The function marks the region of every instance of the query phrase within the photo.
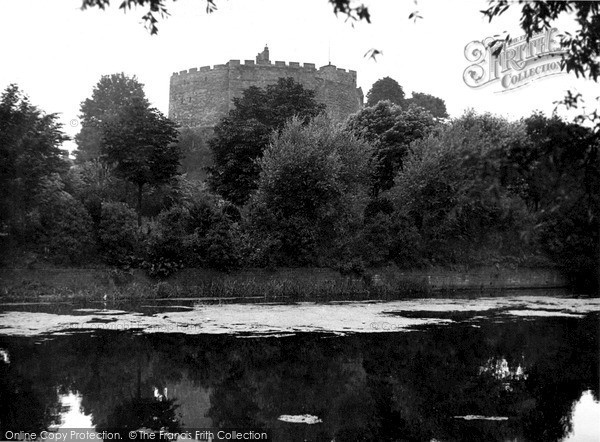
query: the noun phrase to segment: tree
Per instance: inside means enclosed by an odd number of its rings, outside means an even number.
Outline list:
[[[81,131],[75,137],[78,147],[75,153],[77,162],[80,163],[99,158],[102,151],[103,125],[112,114],[118,113],[121,108],[128,105],[135,100],[148,104],[143,90],[143,86],[135,77],[129,77],[122,73],[102,76],[93,90],[92,96],[81,103],[80,112]]]
[[[71,195],[64,190],[64,184],[57,173],[42,179],[33,209],[28,214],[28,219],[33,228],[31,238],[33,244],[38,250],[49,253],[50,257],[60,262],[78,264],[91,254],[94,244],[92,224],[92,219],[82,204]]]
[[[397,105],[403,106],[405,102],[405,94],[402,87],[397,82],[397,81],[389,77],[384,77],[384,78],[377,80],[373,85],[367,94],[367,107],[375,106],[379,101],[388,100]]]
[[[239,245],[236,222],[230,218],[227,213],[227,207],[223,201],[203,192],[198,192],[191,198],[160,213],[147,240],[147,248],[144,266],[149,272],[151,276],[167,276],[183,267],[192,267],[215,268],[221,270],[229,270],[238,266],[241,258],[239,254]]]
[[[350,133],[335,126],[324,116],[320,116],[306,125],[298,118],[292,119],[279,134],[274,134],[270,146],[258,162],[261,171],[257,189],[249,202],[251,231],[255,236],[264,256],[273,264],[293,265],[320,264],[319,260],[335,255],[336,242],[352,232],[353,226],[361,225],[368,184],[368,164],[371,153],[369,147]]]
[[[53,175],[66,173],[68,166],[65,151],[60,148],[62,143],[69,138],[62,132],[56,114],[46,114],[38,108],[30,103],[28,98],[19,89],[17,85],[11,84],[5,89],[0,99],[0,233],[5,234],[7,228],[24,224],[24,216],[35,204],[36,198],[41,190],[44,179]]]
[[[428,137],[415,142],[404,160],[404,166],[399,173],[390,195],[395,207],[395,216],[407,216],[411,218],[425,244],[425,251],[430,262],[445,264],[456,262],[466,263],[475,261],[477,254],[487,260],[486,252],[499,257],[503,253],[510,254],[516,250],[520,255],[528,249],[519,235],[530,228],[524,202],[510,187],[504,186],[502,181],[504,164],[503,157],[510,148],[526,139],[525,129],[522,124],[509,122],[489,114],[479,115],[470,112],[446,126],[441,126]]]
[[[109,117],[103,125],[102,151],[103,159],[112,167],[115,175],[135,184],[138,191],[137,205],[138,225],[141,225],[143,186],[148,185],[156,185],[168,182],[178,173],[180,158],[180,150],[176,143],[178,135],[176,124],[167,118],[155,108],[150,108],[144,99],[133,99],[130,103],[120,109]]]
[[[412,106],[405,110],[389,101],[381,101],[372,107],[368,107],[349,117],[346,125],[347,129],[357,136],[362,138],[373,145],[372,185],[372,193],[375,197],[382,191],[390,189],[394,183],[394,178],[402,166],[403,159],[408,152],[411,143],[428,135],[434,125],[434,121],[431,115],[421,108]]]
[[[578,76],[587,77],[597,82],[600,74],[600,9],[600,3],[592,1],[573,1],[567,2],[551,0],[534,2],[522,2],[520,22],[522,28],[528,39],[535,33],[552,27],[555,21],[566,13],[574,13],[577,29],[574,33],[563,35],[561,39],[561,47],[566,50],[566,54],[562,56],[562,63],[568,72],[573,72]],[[568,91],[562,102],[567,109],[583,108],[580,114],[575,117],[576,122],[590,124],[596,133],[600,133],[600,113],[597,104],[592,112],[587,113],[580,93],[575,93]],[[516,5],[508,0],[495,0],[486,11],[482,11],[491,21]],[[590,164],[598,161],[600,147],[600,143],[595,143],[588,152],[586,162]],[[597,276],[596,287],[600,287],[600,239],[595,243],[597,258],[594,266]],[[594,234],[596,238],[600,238],[600,224],[597,220]],[[578,250],[576,245],[570,250]],[[568,226],[564,231],[569,231]]]
[[[414,105],[423,108],[431,113],[432,116],[439,119],[444,118],[448,118],[446,107],[444,100],[434,96],[424,93],[413,92],[412,97],[406,100],[406,102],[409,106]]]
[[[112,265],[128,266],[132,264],[134,256],[138,252],[139,232],[136,222],[136,212],[124,203],[118,203],[110,202],[101,204],[101,215],[97,230],[99,250],[106,262]]]
[[[325,107],[314,100],[315,91],[305,89],[291,78],[280,78],[276,84],[269,85],[265,88],[251,87],[244,91],[242,97],[232,99],[235,107],[215,127],[215,136],[209,143],[213,154],[214,164],[209,170],[209,186],[227,200],[239,205],[244,204],[253,190],[255,189],[260,169],[256,162],[268,145],[272,132],[280,130],[288,119],[297,116],[305,123],[323,111]]]
[[[506,159],[509,169],[514,174],[509,182],[524,200],[536,219],[536,234],[540,248],[580,287],[591,288],[600,269],[597,264],[600,259],[600,162],[593,152],[598,150],[599,137],[588,128],[572,123],[567,123],[555,116],[551,118],[536,113],[523,120],[527,133],[527,141],[514,145],[507,153]]]

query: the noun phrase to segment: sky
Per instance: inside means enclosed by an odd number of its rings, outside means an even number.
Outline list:
[[[351,23],[343,16],[335,17],[327,0],[216,0],[218,10],[207,15],[205,0],[167,0],[171,16],[159,22],[159,35],[151,35],[142,24],[143,8],[124,12],[118,9],[121,0],[113,0],[110,8],[104,11],[95,9],[80,10],[81,0],[0,0],[0,89],[16,82],[33,103],[48,113],[58,113],[68,135],[74,136],[79,130],[79,108],[82,101],[91,96],[93,88],[102,75],[122,72],[136,77],[144,84],[147,97],[163,113],[168,114],[169,80],[172,73],[190,68],[224,63],[231,59],[254,59],[267,43],[271,60],[307,62],[322,66],[330,62],[338,67],[358,71],[358,84],[366,94],[376,80],[388,76],[398,81],[408,96],[414,91],[428,93],[444,99],[451,117],[458,117],[468,108],[516,119],[538,110],[550,114],[568,89],[581,92],[590,104],[600,93],[600,85],[590,80],[577,79],[574,74],[563,74],[536,80],[523,87],[505,93],[497,83],[478,89],[468,88],[463,79],[463,72],[471,63],[465,57],[465,46],[470,42],[506,32],[515,37],[522,34],[518,26],[518,10],[511,11],[489,23],[480,11],[488,6],[484,0],[363,0],[371,11],[372,22]],[[566,16],[556,24],[560,31],[574,30],[573,18]],[[383,53],[374,60],[364,55],[373,47]],[[422,19],[409,20],[409,13],[417,10]],[[74,149],[74,142],[67,142],[65,148]]]

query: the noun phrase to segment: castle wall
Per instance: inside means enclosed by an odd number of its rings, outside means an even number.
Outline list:
[[[192,69],[173,74],[171,78],[170,91],[169,117],[185,127],[196,128],[205,127],[214,127],[218,122],[233,107],[232,98],[241,96],[243,91],[251,86],[263,87],[276,83],[281,77],[291,77],[308,89],[316,90],[315,98],[319,102],[324,103],[331,118],[340,121],[361,108],[363,99],[362,91],[356,88],[356,72],[343,70],[329,65],[317,69],[313,63],[277,62],[247,60],[242,63],[238,60],[231,60],[226,64]]]

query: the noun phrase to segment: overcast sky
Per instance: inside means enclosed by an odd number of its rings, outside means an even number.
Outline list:
[[[206,15],[204,0],[180,0],[169,4],[171,16],[160,22],[158,35],[151,36],[140,23],[144,10],[138,9],[125,14],[117,8],[121,0],[114,0],[110,10],[79,10],[81,0],[0,0],[0,40],[2,59],[0,71],[0,89],[16,82],[30,97],[32,102],[48,112],[59,112],[67,133],[73,135],[79,131],[77,120],[80,102],[88,97],[101,75],[121,72],[138,77],[152,103],[166,114],[168,110],[169,78],[173,72],[200,66],[224,63],[231,59],[252,59],[268,43],[272,60],[311,62],[321,66],[329,63],[358,72],[358,84],[366,94],[376,79],[389,76],[397,80],[409,96],[412,91],[429,93],[444,99],[451,117],[459,116],[467,108],[518,118],[538,109],[550,114],[554,108],[553,102],[563,97],[566,89],[576,89],[590,100],[600,94],[600,86],[592,81],[578,79],[573,75],[560,75],[536,81],[516,90],[502,93],[498,84],[481,89],[471,89],[463,82],[463,72],[470,63],[465,59],[464,50],[467,43],[507,31],[513,36],[520,35],[517,10],[489,23],[480,12],[488,3],[478,0],[406,0],[364,0],[371,10],[372,24],[358,23],[353,26],[342,17],[335,17],[327,0],[216,0],[218,11]],[[374,61],[363,56],[372,47],[384,53]],[[572,19],[567,17],[558,24],[561,31],[573,29]],[[423,18],[415,23],[407,17],[416,9]]]

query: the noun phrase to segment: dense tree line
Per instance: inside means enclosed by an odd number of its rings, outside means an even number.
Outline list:
[[[20,260],[144,267],[154,276],[166,276],[183,267],[210,267],[225,270],[241,267],[326,266],[360,274],[365,268],[393,264],[403,268],[436,265],[548,265],[561,267],[578,284],[596,281],[599,260],[600,168],[597,156],[599,137],[591,129],[538,113],[516,122],[470,111],[455,119],[436,118],[428,109],[406,99],[399,105],[385,99],[365,108],[341,124],[330,121],[312,93],[288,78],[265,88],[250,88],[234,101],[236,106],[217,126],[209,143],[213,159],[206,184],[190,178],[180,166],[182,151],[196,144],[196,135],[182,130],[179,140],[175,125],[148,104],[137,80],[115,74],[101,79],[91,98],[82,103],[82,126],[75,165],[59,148],[65,137],[55,119],[30,104],[16,86],[8,87],[0,102],[2,171],[2,246]]]

